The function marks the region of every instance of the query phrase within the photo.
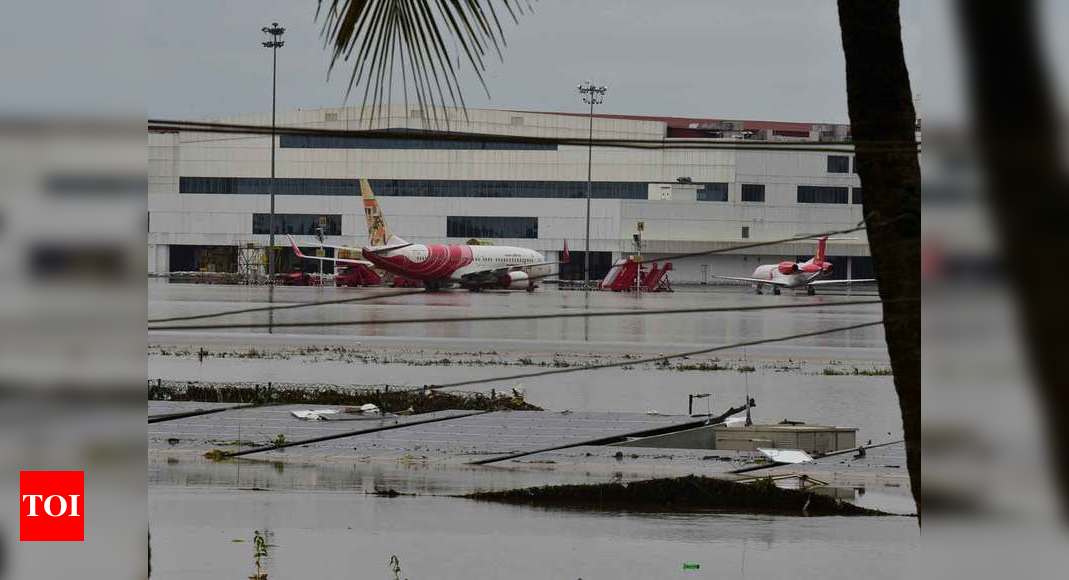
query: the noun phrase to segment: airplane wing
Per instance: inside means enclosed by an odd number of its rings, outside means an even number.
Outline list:
[[[716,278],[737,281],[748,282],[758,284],[764,284],[774,286],[781,286],[785,287],[789,285],[785,282],[766,279],[743,277],[737,277],[717,275],[712,276]]]
[[[339,258],[333,258],[314,256],[307,256],[302,252],[291,235],[287,235],[296,256],[303,259],[309,259],[340,263],[345,264],[359,264],[367,266],[374,266],[370,261],[362,260]],[[341,246],[322,246],[327,247],[352,250],[352,248],[348,248]]]
[[[822,285],[852,284],[859,283],[872,283],[876,282],[876,279],[843,279],[841,280],[819,280],[810,282],[807,284],[813,286]]]
[[[522,270],[528,268],[566,263],[562,261],[546,261],[548,262],[507,264],[469,273],[456,280],[459,282],[472,282],[477,280],[484,281],[491,281],[496,280],[509,272]]]

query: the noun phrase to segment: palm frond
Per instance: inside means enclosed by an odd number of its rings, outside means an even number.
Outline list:
[[[488,97],[490,93],[484,75],[487,55],[492,51],[499,60],[503,58],[502,47],[506,46],[505,35],[496,4],[500,4],[516,24],[520,15],[531,10],[530,0],[317,0],[316,18],[323,21],[321,32],[325,47],[332,52],[328,75],[340,62],[349,63],[352,67],[346,94],[347,100],[355,89],[362,92],[361,120],[367,118],[370,124],[380,116],[392,97],[396,71],[400,71],[399,81],[407,111],[410,87],[423,118],[434,127],[449,126],[448,106],[467,112],[460,82],[460,56],[464,56]],[[453,41],[454,50],[450,50],[449,40]]]

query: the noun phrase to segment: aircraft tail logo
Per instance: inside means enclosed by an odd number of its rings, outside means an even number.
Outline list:
[[[822,237],[818,238],[817,249],[816,253],[814,257],[814,262],[822,263],[825,262],[826,254],[826,246],[828,239],[827,235]]]
[[[367,179],[361,178],[360,183],[361,194],[363,201],[363,205],[368,229],[369,241],[369,246],[374,247],[386,245],[391,236],[382,211],[376,199]]]

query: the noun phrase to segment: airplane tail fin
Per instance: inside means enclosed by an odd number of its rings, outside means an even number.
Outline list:
[[[814,262],[824,262],[826,255],[826,246],[828,239],[827,235],[822,237],[818,238],[817,249],[816,255],[814,257]]]
[[[563,250],[561,258],[561,263],[566,263],[564,264],[570,263],[570,254],[566,240],[564,240]]]
[[[369,246],[374,247],[385,246],[392,237],[387,226],[383,213],[376,199],[367,179],[360,178],[360,186],[369,237]]]

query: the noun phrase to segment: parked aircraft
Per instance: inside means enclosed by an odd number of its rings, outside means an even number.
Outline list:
[[[424,244],[412,243],[390,233],[381,209],[367,180],[361,178],[360,186],[369,233],[369,245],[359,250],[365,260],[304,256],[290,235],[290,241],[299,257],[342,263],[370,265],[405,278],[422,282],[426,289],[433,291],[456,285],[474,291],[485,289],[524,289],[532,292],[537,286],[537,281],[552,274],[555,266],[568,261],[568,252],[565,244],[563,261],[546,261],[539,251],[521,247],[474,244]],[[347,250],[355,249],[341,246],[324,246]]]
[[[828,236],[818,238],[816,255],[804,262],[783,261],[777,264],[760,265],[754,271],[751,277],[713,276],[722,279],[749,282],[753,283],[757,294],[761,294],[764,287],[770,287],[775,295],[779,295],[782,288],[805,288],[808,295],[814,295],[817,286],[843,285],[875,282],[875,279],[823,279],[831,274],[833,267],[832,263],[826,260],[825,252]]]

